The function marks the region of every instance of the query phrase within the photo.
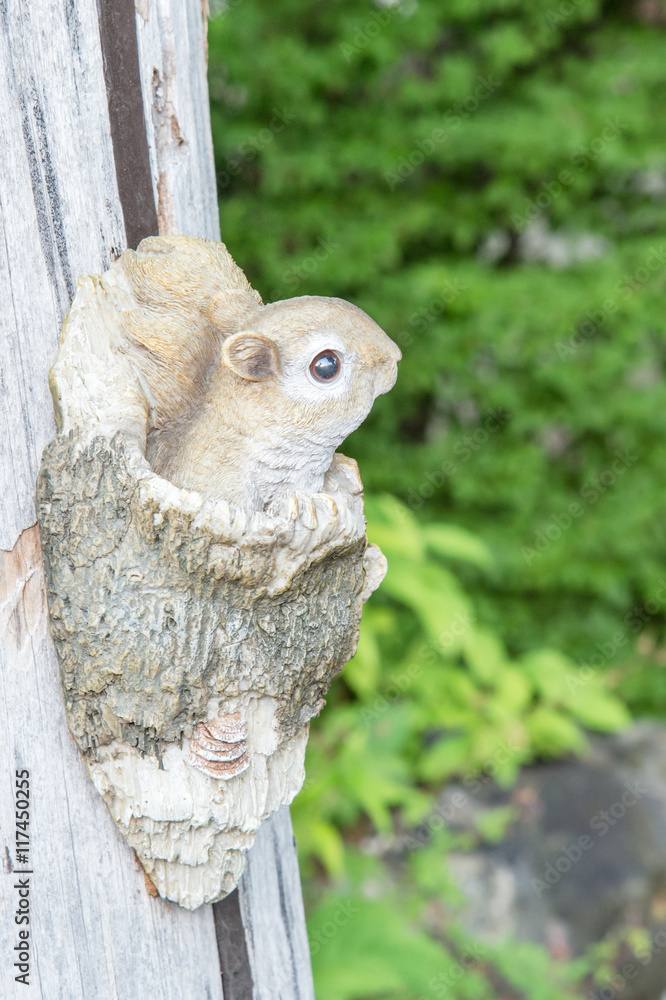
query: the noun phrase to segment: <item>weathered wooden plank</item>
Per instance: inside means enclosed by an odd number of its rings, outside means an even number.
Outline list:
[[[222,970],[225,1000],[314,1000],[314,990],[302,895],[295,843],[289,810],[285,805],[259,829],[255,843],[248,856],[247,867],[237,890],[213,907]]]
[[[213,906],[218,948],[222,972],[224,996],[226,1000],[253,1000],[252,970],[250,966],[245,930],[240,909],[239,891],[236,889],[223,900]]]
[[[2,515],[0,519],[0,548],[11,549],[20,531],[34,523],[34,483],[41,452],[54,431],[46,376],[57,350],[59,330],[80,272],[107,267],[113,251],[124,247],[124,234],[111,145],[95,5],[91,0],[71,4],[12,0],[0,8],[0,214],[3,220],[0,247],[0,285],[4,307],[0,320],[1,336],[2,398],[0,404],[3,456],[0,468]]]
[[[222,1000],[211,907],[192,914],[147,895],[142,877],[93,788],[66,729],[53,649],[48,633],[40,553],[34,515],[34,484],[41,452],[54,430],[46,374],[56,355],[59,329],[79,274],[105,271],[113,255],[127,245],[124,221],[137,222],[118,190],[118,148],[123,128],[112,130],[104,70],[96,1],[9,0],[0,4],[0,296],[3,306],[0,328],[0,586],[0,712],[6,769],[0,780],[0,849],[4,855],[0,929],[0,995],[74,999],[131,1000],[146,993],[163,999]],[[200,0],[137,0],[138,53],[151,176],[161,230],[219,237],[203,48],[204,30]],[[241,891],[243,928],[254,999],[311,997],[312,986],[296,859],[287,814],[262,827]],[[10,957],[14,943],[13,910],[18,898],[10,868],[15,867],[13,776],[16,767],[30,769],[34,801],[31,826],[32,984],[29,990],[14,981]],[[129,6],[132,0],[103,0],[104,8]],[[133,243],[143,234],[144,220],[131,235]]]
[[[259,829],[254,847],[249,853],[247,867],[239,886],[240,910],[244,926],[254,990],[253,1000],[315,1000],[311,964],[296,851],[289,809],[285,806]]]
[[[0,722],[3,770],[0,779],[0,849],[4,860],[0,906],[0,995],[7,998],[31,996],[51,1000],[134,1000],[143,994],[166,1000],[223,1000],[211,907],[192,913],[148,896],[143,877],[93,787],[66,728],[54,653],[48,630],[40,550],[33,505],[34,484],[41,452],[54,430],[46,374],[56,355],[59,330],[79,273],[101,272],[127,243],[118,188],[95,0],[76,0],[54,4],[46,0],[12,0],[0,6],[0,290],[2,305],[0,329]],[[30,880],[31,982],[29,989],[14,980],[13,949],[18,942],[14,913],[19,901],[18,877]],[[28,768],[32,790],[28,876],[12,873],[21,869],[15,842],[14,771]],[[203,60],[203,29],[200,23],[198,49],[190,37],[181,55],[179,37],[174,42],[181,78],[190,72],[200,80]],[[198,147],[193,146],[187,170],[195,205],[202,175],[211,176],[211,163],[197,164]],[[186,0],[191,19],[202,13],[198,0]]]
[[[38,997],[48,1000],[135,1000],[143,995],[180,1000],[184,997],[221,999],[219,968],[210,906],[193,913],[148,895],[142,874],[87,776],[85,767],[66,729],[54,653],[46,624],[39,532],[35,526],[24,532],[12,553],[0,553],[0,722],[4,746],[0,810],[4,864],[2,897],[0,995],[7,998]],[[12,954],[19,928],[13,921],[20,895],[13,887],[23,875],[12,875],[10,868],[29,871],[32,953],[30,989],[15,981]],[[29,865],[19,863],[14,838],[14,770],[29,769],[31,792]]]
[[[148,139],[155,201],[158,217],[160,234],[172,233],[206,237],[219,240],[220,236],[205,59],[200,56],[205,47],[205,26],[201,3],[178,0],[137,0],[137,35],[143,86],[144,113],[148,127]]]
[[[222,969],[225,1000],[315,1000],[299,873],[289,809],[285,806],[260,828],[255,844],[249,854],[247,867],[237,890],[213,907]]]
[[[135,8],[132,0],[117,0],[98,4],[100,38],[102,47],[109,119],[119,197],[122,208],[127,246],[134,249],[145,235],[156,233],[158,225],[152,184],[146,125],[143,109],[141,71],[139,63]]]

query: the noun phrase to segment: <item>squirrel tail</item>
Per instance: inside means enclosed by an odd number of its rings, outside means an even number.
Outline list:
[[[128,354],[143,385],[144,379],[152,395],[151,406],[158,424],[176,418],[189,410],[203,390],[209,370],[217,359],[224,339],[244,326],[250,314],[262,306],[261,297],[251,286],[223,244],[205,239],[186,236],[160,236],[143,239],[136,251],[126,250],[111,269],[120,268],[137,307],[122,311],[124,352]]]

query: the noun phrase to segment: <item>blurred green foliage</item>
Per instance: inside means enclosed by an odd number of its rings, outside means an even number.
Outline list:
[[[666,284],[666,114],[664,60],[666,13],[661,1],[541,0],[402,0],[398,3],[231,0],[209,23],[211,109],[224,241],[266,301],[309,293],[350,298],[374,317],[404,350],[397,385],[343,448],[358,460],[369,494],[369,532],[389,556],[389,575],[366,609],[358,654],[332,689],[328,709],[313,727],[306,785],[294,808],[302,851],[333,886],[312,906],[311,929],[325,926],[342,897],[358,900],[359,914],[314,953],[319,997],[325,1000],[365,997],[470,996],[521,995],[546,999],[567,995],[576,970],[554,970],[539,949],[510,947],[472,963],[479,975],[468,974],[447,993],[433,979],[466,945],[431,927],[432,899],[453,900],[439,852],[423,846],[409,855],[400,884],[387,881],[386,867],[355,845],[373,830],[383,836],[424,819],[438,783],[455,773],[471,783],[490,774],[507,782],[525,760],[581,747],[584,728],[616,729],[633,712],[666,712],[666,525],[660,486],[666,459],[666,353],[661,302]]]
[[[664,576],[666,536],[660,477],[666,462],[666,386],[662,375],[666,346],[660,321],[666,276],[666,195],[664,21],[660,3],[602,3],[597,0],[450,0],[407,0],[390,7],[352,0],[306,5],[240,0],[210,24],[212,118],[225,240],[266,300],[308,293],[340,295],[364,307],[403,348],[398,385],[345,446],[359,460],[368,488],[397,494],[432,520],[440,517],[478,532],[496,554],[498,574],[478,588],[486,620],[495,624],[514,653],[548,641],[582,662],[626,625],[625,616],[654,597]],[[666,669],[649,658],[649,683],[632,687],[632,697],[662,711],[666,702]],[[550,263],[534,258],[544,229],[546,240],[563,242],[570,255]],[[607,487],[618,451],[632,461]],[[557,532],[573,502],[583,509],[570,528]],[[663,609],[649,623],[661,639]],[[617,652],[624,659],[634,645],[628,641]]]
[[[309,923],[318,1000],[347,1000],[376,996],[406,998],[422,994],[491,999],[503,982],[525,990],[530,1000],[559,1000],[588,966],[550,968],[548,957],[534,946],[517,947],[515,942],[492,949],[466,939],[452,917],[461,898],[446,872],[446,850],[473,845],[467,839],[440,832],[434,791],[454,775],[473,796],[491,780],[509,784],[526,761],[584,747],[584,728],[620,729],[629,719],[620,699],[606,691],[601,674],[588,675],[562,654],[541,647],[512,660],[496,633],[480,623],[472,602],[459,585],[456,571],[466,564],[492,574],[494,561],[486,547],[464,529],[440,523],[422,523],[396,498],[388,495],[367,499],[368,533],[387,555],[389,569],[384,583],[365,609],[358,652],[344,670],[344,683],[334,684],[327,708],[315,725],[308,751],[306,784],[291,808],[309,888],[322,864],[333,886],[314,904]],[[387,839],[414,829],[425,831],[394,850],[403,876],[397,880],[354,844],[372,835]],[[493,844],[501,837],[513,811],[499,808],[482,814],[478,839]],[[434,928],[430,914],[433,902],[447,907],[448,917]],[[458,969],[461,953],[468,955],[465,978],[448,980],[447,969]]]
[[[520,766],[537,755],[545,757],[584,747],[583,727],[615,731],[629,720],[621,701],[605,690],[602,674],[582,675],[579,667],[557,651],[541,647],[512,660],[498,636],[480,622],[473,603],[461,588],[451,568],[473,563],[492,573],[493,565],[489,550],[464,529],[438,523],[421,524],[402,502],[387,495],[366,500],[369,539],[380,545],[390,566],[381,588],[365,609],[358,652],[344,671],[344,684],[333,687],[328,709],[319,720],[309,753],[307,783],[295,807],[302,850],[319,856],[332,875],[341,875],[345,864],[341,832],[367,816],[379,833],[391,834],[394,824],[393,809],[400,807],[403,822],[418,824],[435,805],[429,790],[454,775],[463,776],[466,787],[473,791],[484,777],[510,783]]]

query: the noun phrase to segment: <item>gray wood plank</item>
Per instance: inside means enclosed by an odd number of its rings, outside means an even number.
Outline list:
[[[223,978],[225,1000],[313,1000],[314,991],[299,872],[289,808],[285,806],[260,828],[238,889],[213,907]]]
[[[0,553],[0,725],[3,738],[0,808],[1,849],[4,856],[0,926],[0,997],[39,997],[45,1000],[136,1000],[143,996],[221,1000],[219,965],[210,906],[191,913],[171,903],[150,897],[131,850],[117,831],[87,775],[85,767],[66,728],[53,647],[47,631],[40,546],[36,527],[25,532],[13,553]],[[33,949],[29,989],[14,980],[11,954],[18,939],[13,917],[18,903],[17,880],[10,868],[30,871],[30,926]],[[29,866],[18,864],[14,839],[13,778],[15,768],[30,770],[31,798]]]
[[[259,829],[255,844],[249,853],[247,867],[239,885],[240,911],[244,926],[254,990],[253,1000],[314,1000],[311,964],[296,851],[289,809],[285,806]]]
[[[0,8],[0,212],[2,229],[0,244],[0,287],[3,302],[12,306],[0,312],[0,365],[2,369],[0,492],[3,513],[0,519],[0,548],[11,549],[20,531],[34,523],[34,483],[42,449],[54,432],[46,374],[57,353],[59,329],[73,293],[77,275],[86,270],[107,268],[112,252],[124,246],[124,231],[117,191],[94,0],[54,5],[47,0],[11,0]]]
[[[47,375],[57,351],[59,329],[80,273],[102,272],[125,243],[122,206],[119,199],[95,1],[10,0],[0,6],[0,296],[0,614],[0,853],[4,856],[0,898],[0,996],[61,1000],[134,1000],[145,995],[167,1000],[223,1000],[211,906],[192,913],[148,895],[143,876],[89,780],[65,724],[55,656],[49,634],[33,493],[41,450],[54,431]],[[15,838],[13,774],[28,767],[32,785],[30,876],[19,876]],[[18,900],[17,878],[30,880],[32,961],[29,988],[15,981],[12,955],[19,927],[13,922]],[[203,27],[200,0],[183,0],[193,34],[173,38],[180,74],[173,88],[189,74],[202,81]],[[200,201],[201,176],[212,176],[212,162],[197,163],[203,144],[192,143],[187,173],[173,202],[186,204],[182,218]]]
[[[211,906],[192,913],[148,896],[143,878],[90,782],[65,725],[55,657],[49,634],[33,497],[41,450],[55,432],[46,376],[57,352],[59,330],[80,273],[102,272],[127,242],[119,195],[95,0],[8,0],[0,5],[0,230],[0,332],[0,724],[3,771],[0,777],[0,850],[4,856],[0,912],[0,996],[60,1000],[133,1000],[145,994],[165,1000],[223,1000]],[[153,188],[161,232],[180,232],[220,238],[203,52],[204,34],[201,0],[136,0],[138,54]],[[298,872],[287,809],[264,825],[250,856],[239,899],[256,1000],[313,996]],[[13,913],[16,906],[13,777],[15,768],[29,768],[34,798],[31,820],[32,975],[30,989],[14,981],[9,957],[15,943]]]
[[[220,240],[220,235],[205,59],[200,57],[205,47],[205,23],[202,17],[202,3],[179,0],[141,0],[137,5],[137,34],[143,85],[144,113],[148,128],[148,137],[154,193],[160,232],[199,236]]]

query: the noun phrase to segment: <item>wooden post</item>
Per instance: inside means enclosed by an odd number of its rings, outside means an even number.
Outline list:
[[[115,254],[149,234],[175,232],[219,238],[205,63],[205,13],[200,0],[76,0],[57,5],[47,0],[0,0],[0,299],[2,306],[0,325],[0,747],[0,823],[3,870],[0,900],[0,997],[57,1000],[134,1000],[145,995],[165,1000],[223,1000],[240,1000],[308,1000],[314,996],[297,865],[288,810],[284,809],[261,829],[239,891],[215,907],[205,906],[192,913],[150,895],[142,873],[94,789],[66,727],[56,660],[49,633],[38,529],[35,522],[34,487],[42,448],[55,433],[46,375],[57,354],[59,332],[79,275],[105,271]],[[25,793],[25,778],[16,779],[16,772],[29,772],[29,822],[16,816],[17,795]],[[28,990],[22,977],[21,949],[29,943]]]

